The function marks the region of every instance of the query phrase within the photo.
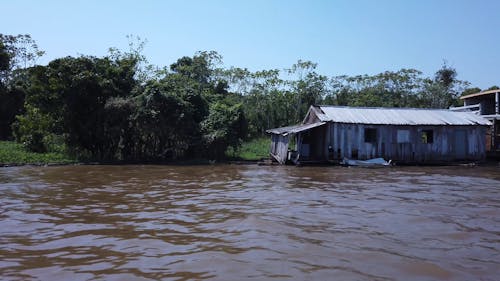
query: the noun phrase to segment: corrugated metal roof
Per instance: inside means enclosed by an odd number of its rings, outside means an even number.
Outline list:
[[[325,122],[331,121],[341,123],[373,124],[386,125],[491,125],[488,120],[480,116],[470,112],[456,112],[445,109],[422,109],[400,108],[371,108],[332,106],[317,106],[322,113],[318,113],[319,120]]]
[[[269,133],[276,134],[280,134],[284,135],[292,133],[296,133],[308,130],[322,125],[326,124],[326,122],[315,122],[317,123],[304,124],[291,126],[276,128],[267,130],[266,132]]]

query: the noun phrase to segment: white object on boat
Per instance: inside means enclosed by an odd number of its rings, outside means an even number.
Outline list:
[[[381,158],[375,158],[367,160],[356,160],[352,159],[344,158],[342,162],[340,164],[344,166],[353,166],[368,167],[387,166],[391,166],[391,160],[387,161],[385,159]]]

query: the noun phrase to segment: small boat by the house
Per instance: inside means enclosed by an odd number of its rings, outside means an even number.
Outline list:
[[[391,160],[387,161],[385,159],[381,158],[375,158],[367,160],[358,160],[345,158],[339,163],[343,166],[349,166],[370,167],[387,167],[392,165],[392,161]]]

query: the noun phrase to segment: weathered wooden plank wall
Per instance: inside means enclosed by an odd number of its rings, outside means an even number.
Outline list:
[[[270,150],[271,154],[275,159],[277,161],[281,164],[283,164],[286,162],[287,158],[288,151],[289,137],[288,135],[286,136],[275,134],[273,134],[272,137],[271,148]]]
[[[418,162],[423,163],[432,162],[462,160],[479,160],[485,157],[485,139],[486,128],[479,126],[408,126],[350,124],[330,123],[328,131],[329,137],[328,145],[332,146],[333,150],[334,159],[340,160],[344,157],[362,159],[367,159],[381,157],[402,162]],[[365,128],[376,129],[376,141],[372,142],[365,142]],[[423,130],[432,130],[433,139],[431,144],[422,142],[422,134]],[[463,140],[459,139],[460,135],[465,137]],[[398,130],[401,138],[398,141]]]

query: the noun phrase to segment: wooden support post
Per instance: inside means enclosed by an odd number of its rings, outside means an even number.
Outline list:
[[[490,151],[492,152],[496,151],[497,145],[496,143],[497,139],[497,121],[495,117],[493,120],[493,124],[491,128],[491,134]]]
[[[500,92],[496,92],[495,95],[495,114],[500,114]]]

